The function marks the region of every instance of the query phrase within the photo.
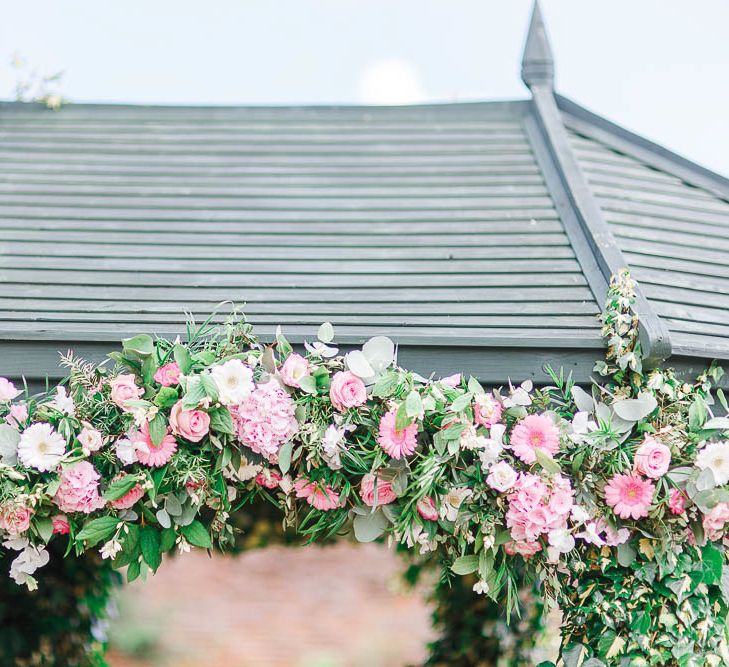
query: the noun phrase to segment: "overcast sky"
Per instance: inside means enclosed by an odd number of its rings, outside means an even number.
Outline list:
[[[187,0],[62,0],[0,0],[0,98],[12,97],[15,77],[9,60],[17,52],[42,72],[66,71],[59,91],[72,101],[217,104],[406,102],[522,98],[528,94],[519,78],[520,58],[532,0]],[[542,7],[555,54],[558,90],[596,112],[729,176],[729,0],[543,0]]]

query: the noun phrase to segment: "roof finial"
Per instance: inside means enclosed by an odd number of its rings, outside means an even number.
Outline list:
[[[535,0],[522,60],[522,79],[529,88],[538,85],[545,85],[552,88],[554,80],[554,62],[551,48],[546,33],[538,0]]]

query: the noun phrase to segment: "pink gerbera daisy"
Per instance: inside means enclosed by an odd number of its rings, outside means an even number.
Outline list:
[[[150,436],[148,424],[146,422],[133,440],[136,448],[137,459],[140,463],[152,467],[161,467],[167,463],[175,452],[177,448],[177,443],[175,437],[168,431],[159,445],[155,445]]]
[[[606,503],[612,508],[616,515],[623,519],[632,518],[636,520],[647,516],[649,507],[652,501],[655,489],[655,484],[634,473],[629,474],[616,474],[605,487],[605,495]]]
[[[329,485],[323,486],[316,482],[311,481],[301,476],[294,484],[297,497],[304,499],[312,506],[321,511],[329,511],[337,508],[340,504],[340,495]]]
[[[514,455],[525,463],[530,464],[536,461],[535,449],[540,449],[551,455],[555,454],[559,449],[559,430],[550,417],[546,415],[538,415],[534,414],[526,417],[515,425],[511,435],[510,442]]]
[[[398,459],[412,455],[416,448],[417,444],[417,437],[418,429],[415,423],[411,424],[400,430],[396,430],[395,426],[396,422],[396,410],[392,409],[382,416],[379,427],[379,431],[378,442],[384,451],[393,458]]]

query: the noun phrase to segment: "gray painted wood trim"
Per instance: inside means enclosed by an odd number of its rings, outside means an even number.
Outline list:
[[[672,174],[693,185],[704,189],[725,200],[729,200],[729,179],[691,161],[686,158],[624,128],[600,116],[589,111],[575,102],[561,95],[554,95],[558,108],[568,116],[568,124],[573,129],[649,165]]]
[[[550,87],[538,85],[531,87],[533,112],[537,125],[550,152],[564,189],[568,196],[574,212],[591,247],[596,261],[605,279],[628,265],[611,232],[596,199],[588,185],[573,151],[553,92]],[[634,310],[640,321],[641,344],[644,356],[644,363],[649,367],[658,364],[671,356],[671,346],[668,329],[650,305],[638,287]]]

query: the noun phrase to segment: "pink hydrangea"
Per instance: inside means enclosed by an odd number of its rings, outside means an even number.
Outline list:
[[[648,516],[648,511],[653,498],[655,487],[654,483],[644,479],[634,472],[629,474],[617,474],[608,482],[604,489],[606,503],[612,508],[616,515],[624,519],[631,518],[636,520]]]
[[[725,526],[729,521],[729,503],[725,502],[721,502],[711,509],[703,516],[702,523],[707,540],[712,541],[717,541],[723,539]]]
[[[126,494],[109,503],[111,507],[121,510],[128,509],[134,506],[144,495],[144,490],[141,485],[135,484]],[[124,472],[115,476],[113,481],[116,481],[125,477]]]
[[[280,473],[272,469],[264,469],[255,476],[255,481],[258,485],[270,490],[275,489],[279,485],[283,478]]]
[[[182,405],[182,401],[178,401],[172,408],[170,413],[169,422],[170,428],[173,434],[177,435],[191,442],[199,442],[209,433],[210,417],[206,412],[197,409],[185,410]]]
[[[542,548],[538,541],[512,541],[514,540],[504,543],[504,550],[507,555],[521,555],[525,558],[529,558],[539,552]]]
[[[310,371],[310,366],[308,361],[302,356],[294,352],[288,356],[282,366],[280,372],[281,378],[286,385],[295,388],[299,388],[301,379],[305,376],[309,375]]]
[[[421,518],[430,521],[437,521],[439,517],[439,514],[432,496],[425,496],[417,502],[416,507],[417,511]]]
[[[489,429],[500,421],[503,409],[501,402],[496,399],[492,394],[477,394],[474,400],[474,421],[478,424]]]
[[[634,471],[649,478],[656,479],[662,477],[668,470],[671,460],[671,453],[668,447],[651,436],[647,434],[644,440],[637,450],[634,457]]]
[[[179,384],[181,372],[178,364],[175,361],[168,363],[157,369],[154,376],[154,380],[163,386],[167,387]]]
[[[137,460],[143,464],[152,467],[160,467],[166,464],[177,450],[177,443],[175,438],[168,430],[159,445],[155,445],[150,435],[148,423],[145,423],[139,431],[132,436],[132,441],[136,451]]]
[[[332,377],[330,388],[330,397],[332,404],[336,410],[342,412],[346,409],[361,406],[367,401],[367,394],[365,384],[360,378],[350,371],[339,371]]]
[[[6,531],[9,535],[13,536],[18,535],[27,531],[30,525],[30,520],[33,513],[32,509],[22,504],[10,503],[0,509],[0,528]]]
[[[104,500],[99,493],[98,483],[100,476],[92,464],[87,461],[80,461],[64,469],[60,476],[60,485],[54,497],[55,504],[64,512],[79,512],[87,514],[104,507]]]
[[[52,530],[53,534],[65,535],[70,533],[70,527],[68,519],[65,514],[58,514],[51,517],[52,525]]]
[[[417,425],[413,423],[400,430],[396,430],[395,426],[396,422],[396,410],[392,409],[382,416],[379,426],[379,434],[377,439],[379,444],[386,453],[393,458],[399,459],[413,454],[417,446],[417,436],[418,430]]]
[[[540,449],[551,455],[557,453],[559,449],[559,430],[550,417],[546,415],[535,414],[526,417],[515,425],[511,435],[510,442],[514,455],[527,464],[533,464],[536,460],[535,450]]]
[[[362,479],[360,489],[360,495],[363,501],[367,506],[384,505],[394,502],[397,498],[392,486],[391,482],[385,480],[380,477],[373,474],[365,474]],[[375,485],[376,487],[376,500],[375,497]]]
[[[684,514],[687,497],[684,492],[676,488],[670,490],[668,505],[669,509],[673,515],[679,515]]]
[[[294,489],[298,498],[304,499],[312,506],[321,511],[329,511],[340,507],[340,495],[329,485],[322,486],[320,483],[301,477],[294,482]]]
[[[274,464],[278,461],[278,452],[281,446],[292,438],[298,430],[298,423],[295,416],[295,403],[286,391],[273,379],[266,383],[258,385],[242,404],[232,407],[230,411],[233,417],[239,441]]]
[[[539,537],[554,530],[567,528],[567,522],[573,507],[573,491],[568,480],[558,475],[551,479],[549,485],[537,475],[522,472],[508,494],[508,509],[506,515],[506,524],[514,541],[518,543],[532,543],[537,541]]]

